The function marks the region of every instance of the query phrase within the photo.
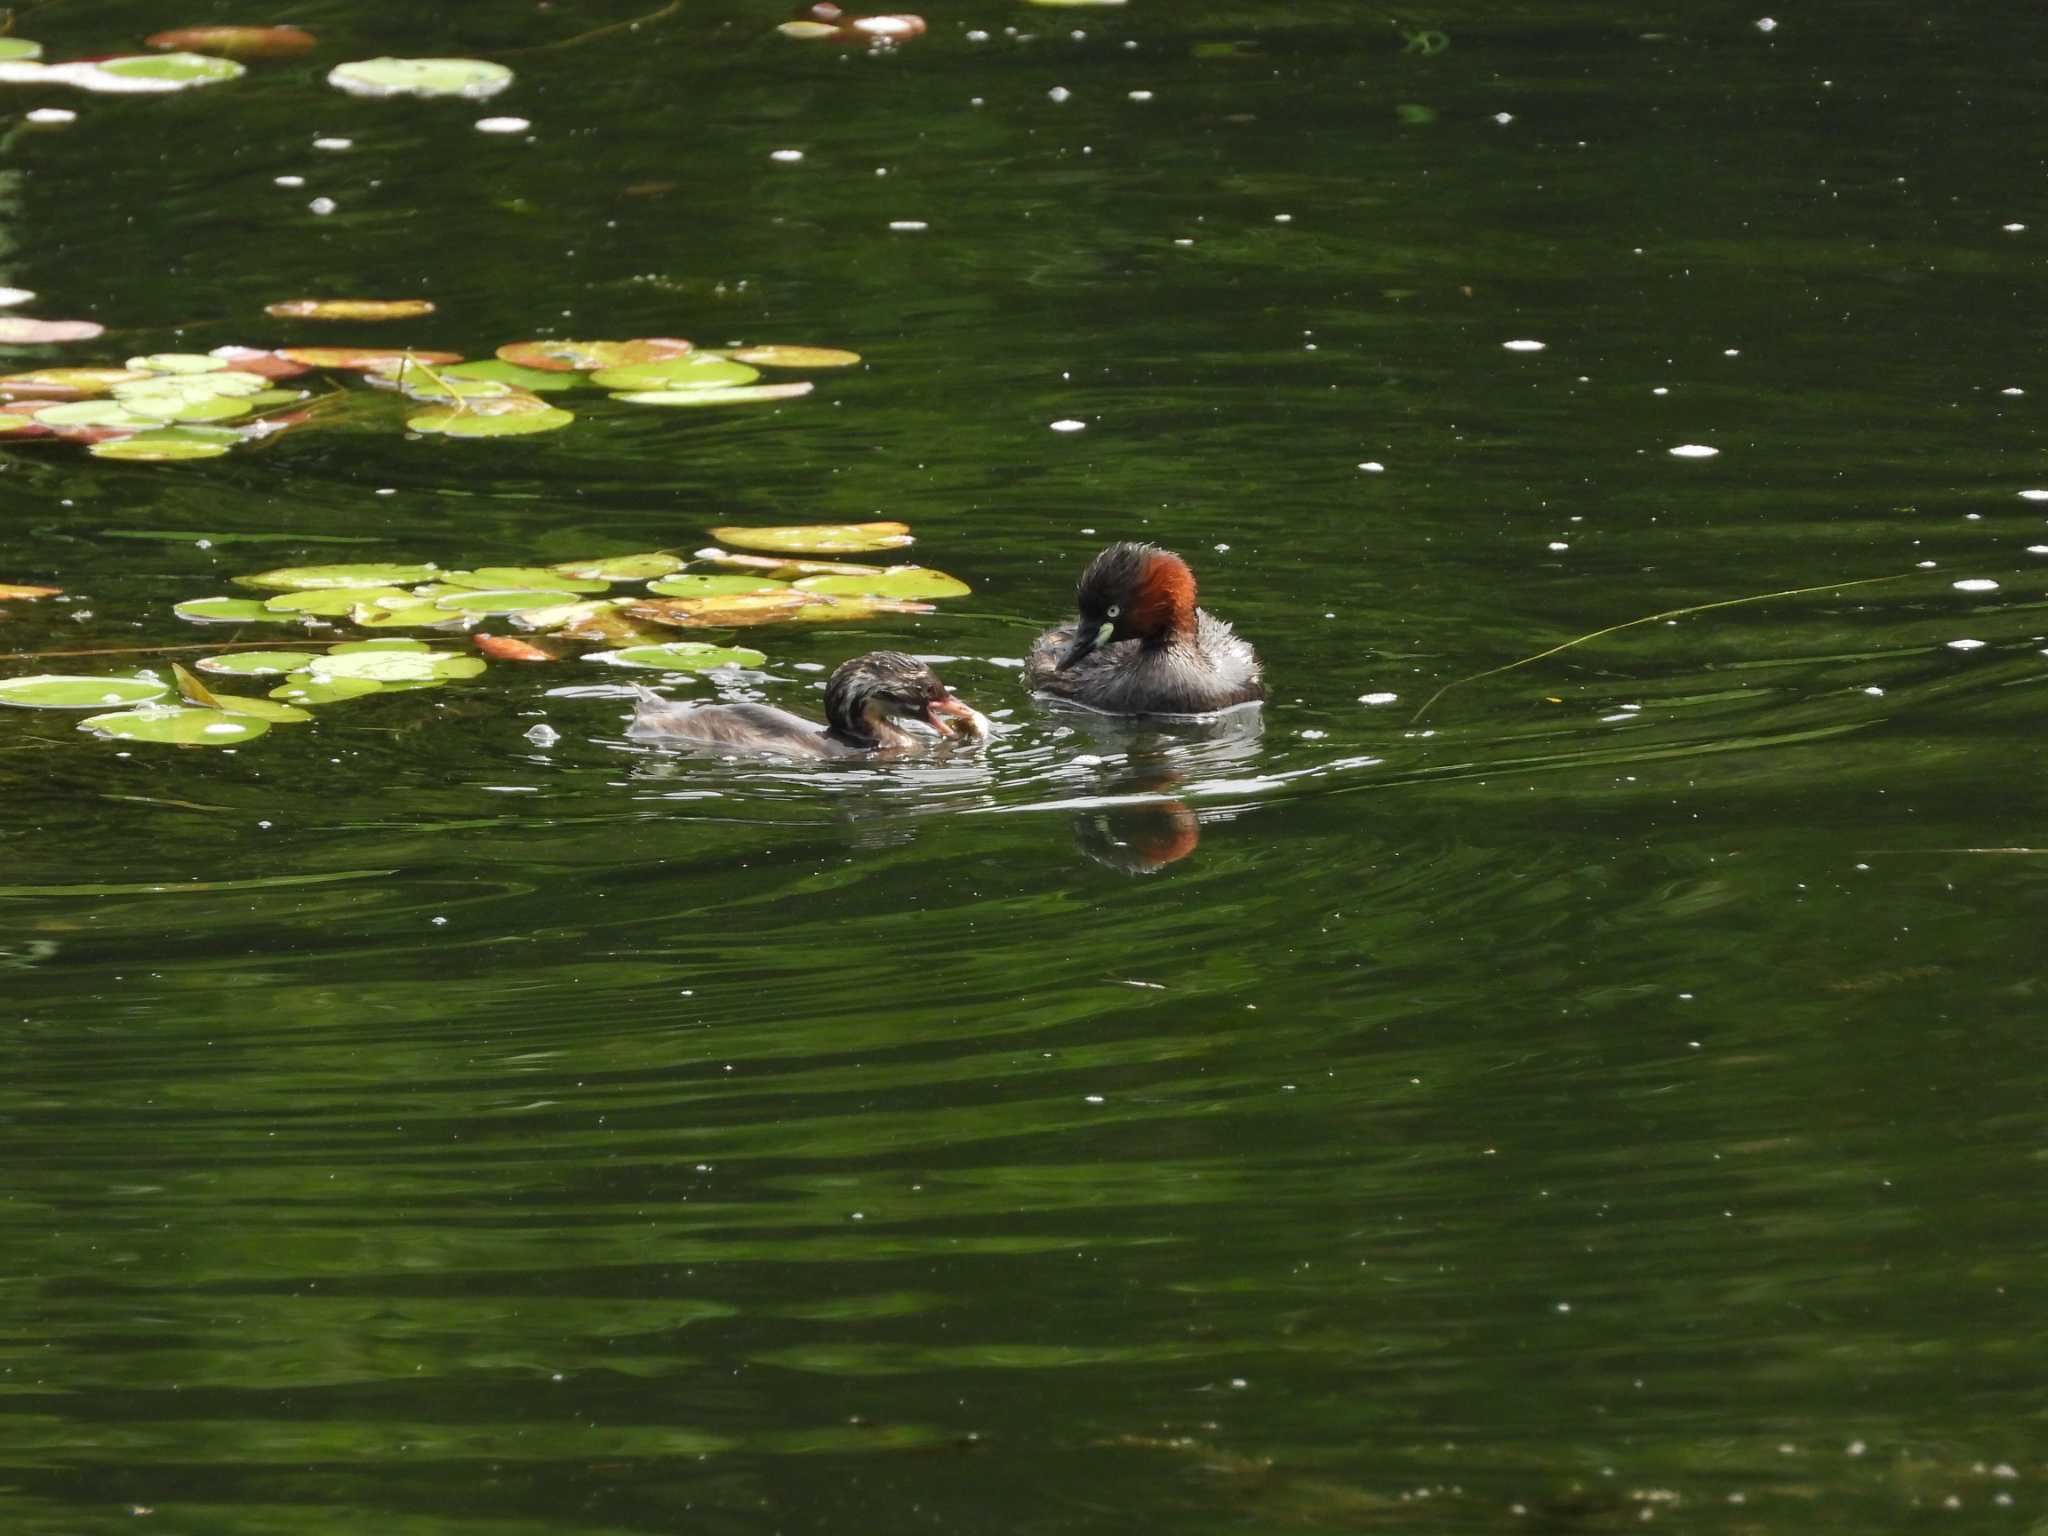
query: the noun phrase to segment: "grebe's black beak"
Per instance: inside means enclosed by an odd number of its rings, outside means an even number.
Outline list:
[[[1095,651],[1114,632],[1114,625],[1108,621],[1092,626],[1078,622],[1073,637],[1059,655],[1055,667],[1056,672],[1064,672]]]

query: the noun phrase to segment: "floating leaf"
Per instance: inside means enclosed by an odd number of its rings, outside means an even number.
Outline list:
[[[517,588],[548,593],[591,594],[605,591],[608,583],[601,579],[575,578],[550,567],[485,567],[472,570],[443,572],[440,579],[447,584],[476,591],[487,591]]]
[[[697,354],[689,356],[645,363],[604,367],[592,373],[589,380],[594,386],[616,391],[718,388],[746,384],[759,377],[757,370],[713,354]]]
[[[832,601],[823,595],[790,591],[736,594],[716,597],[654,599],[629,603],[623,611],[629,616],[668,627],[740,627],[788,621],[796,611],[811,605],[826,606]]]
[[[560,590],[526,590],[506,589],[462,591],[441,597],[435,602],[438,608],[477,614],[511,614],[534,609],[561,606],[563,594]]]
[[[206,657],[199,660],[196,665],[204,671],[234,676],[257,676],[287,673],[304,669],[320,658],[318,654],[301,651],[257,651],[253,650]]]
[[[679,338],[639,338],[619,341],[539,340],[509,344],[496,349],[496,356],[503,361],[538,370],[556,372],[608,370],[681,358],[692,352],[692,342]]]
[[[314,35],[294,26],[236,26],[217,25],[191,27],[157,32],[144,40],[150,48],[203,53],[231,59],[276,59],[300,56],[315,47]]]
[[[480,100],[496,95],[510,84],[514,75],[508,67],[484,60],[460,58],[396,58],[386,56],[336,65],[327,75],[328,83],[353,95],[379,97],[400,95],[451,96]]]
[[[130,358],[125,365],[127,369],[143,374],[197,374],[227,370],[231,366],[225,359],[209,354],[181,353],[159,353]]]
[[[271,317],[344,321],[371,322],[414,318],[433,313],[436,307],[432,301],[421,299],[380,300],[376,299],[321,299],[308,298],[273,302],[265,306],[265,313]]]
[[[444,377],[487,381],[533,392],[553,392],[583,387],[587,381],[583,373],[535,369],[494,358],[486,360],[464,363],[438,370]]]
[[[117,384],[137,382],[148,378],[147,372],[130,369],[81,367],[44,369],[0,377],[0,395],[12,398],[34,397],[55,400],[74,400],[85,396],[102,394]]]
[[[226,454],[240,439],[232,432],[213,432],[191,426],[146,431],[92,444],[88,451],[97,458],[145,462],[171,462],[213,458]]]
[[[658,406],[694,407],[768,402],[800,397],[810,393],[815,387],[807,381],[781,384],[710,388],[681,388],[648,390],[614,393],[611,398],[627,403]]]
[[[798,19],[780,23],[776,29],[783,35],[798,40],[821,40],[838,38],[842,35],[839,27],[818,21]]]
[[[155,706],[142,709],[91,716],[80,722],[80,728],[117,739],[187,746],[233,746],[267,732],[270,721],[252,716],[236,715],[217,709],[176,706]]]
[[[793,622],[845,622],[887,615],[925,615],[936,611],[931,603],[879,597],[838,597],[825,599],[820,605],[797,610],[790,615]]]
[[[253,718],[271,723],[303,723],[314,718],[306,709],[290,704],[269,699],[217,694],[214,698],[216,706],[230,715]]]
[[[480,633],[473,636],[474,643],[485,655],[498,660],[528,662],[551,662],[559,659],[550,652],[529,642],[513,637]]]
[[[0,582],[0,601],[17,600],[34,600],[49,596],[60,595],[63,589],[52,587],[44,587]]]
[[[137,390],[133,394],[118,396],[118,403],[130,413],[148,418],[154,425],[169,421],[190,422],[221,421],[250,414],[251,406],[247,400],[223,396],[195,396]]]
[[[589,653],[583,660],[636,668],[690,671],[704,671],[723,666],[756,667],[766,660],[764,653],[742,647],[725,647],[696,642],[672,642],[667,644],[639,646],[614,651]]]
[[[535,631],[555,629],[575,626],[591,621],[616,607],[618,600],[601,600],[561,604],[553,607],[522,610],[511,615],[512,622],[519,628]]]
[[[474,675],[485,668],[480,659],[451,652],[398,650],[373,650],[329,654],[307,670],[318,680],[351,679],[389,683]]]
[[[368,628],[415,628],[419,627],[458,628],[470,621],[467,615],[438,608],[432,603],[420,602],[404,606],[393,607],[376,604],[360,604],[350,610],[349,616],[356,624]]]
[[[356,347],[316,347],[288,347],[276,349],[276,355],[309,368],[395,372],[409,358],[432,365],[462,362],[462,354],[427,350]]]
[[[210,597],[179,602],[172,609],[177,616],[195,622],[208,623],[277,622],[280,616],[266,608],[262,601],[224,597]]]
[[[34,60],[42,55],[42,44],[23,38],[5,37],[0,39],[0,61]]]
[[[163,682],[149,677],[104,677],[57,674],[46,674],[0,680],[0,704],[31,708],[103,708],[110,704],[130,705],[160,698],[169,690]]]
[[[712,573],[708,574],[691,573],[670,576],[651,582],[647,590],[657,595],[675,597],[703,597],[758,592],[771,592],[787,588],[787,584],[772,578],[754,575]]]
[[[229,59],[188,51],[177,51],[153,55],[132,55],[93,61],[98,71],[125,81],[145,81],[172,88],[201,86],[233,80],[246,73],[244,66]]]
[[[561,562],[549,568],[558,573],[573,578],[612,581],[644,580],[666,575],[682,568],[687,563],[680,558],[664,551]]]
[[[371,679],[348,677],[321,678],[309,672],[299,672],[288,675],[284,682],[269,691],[269,698],[290,703],[309,706],[342,701],[382,691],[383,684]]]
[[[332,588],[400,585],[430,580],[441,575],[438,567],[430,563],[414,564],[362,563],[278,568],[236,578],[237,585],[287,591],[303,591]]]
[[[865,576],[882,574],[886,567],[845,562],[807,560],[796,558],[734,553],[713,547],[695,551],[694,558],[741,571],[754,572],[783,581],[792,581],[814,575],[848,575]]]
[[[213,372],[152,374],[139,380],[117,383],[110,388],[113,397],[126,403],[139,399],[170,399],[197,401],[225,397],[253,397],[265,391],[271,381],[261,374],[234,369],[221,369]]]
[[[429,644],[423,641],[399,637],[379,637],[370,639],[337,643],[330,647],[327,654],[340,655],[395,651],[424,653],[434,649]]]
[[[327,588],[282,593],[265,601],[265,606],[274,614],[307,614],[325,616],[348,615],[357,604],[374,604],[386,598],[409,603],[413,595],[398,587],[369,587]]]
[[[36,438],[59,435],[56,429],[35,420],[32,413],[35,408],[32,402],[26,406],[18,403],[0,407],[0,437]]]
[[[928,26],[921,16],[906,13],[855,17],[841,25],[857,36],[878,44],[896,44],[924,34]]]
[[[20,316],[0,316],[0,344],[33,344],[66,342],[93,339],[103,334],[105,328],[96,322],[79,320],[43,320]]]
[[[364,376],[373,386],[395,387],[412,399],[437,403],[512,397],[520,394],[532,399],[530,394],[502,381],[457,375],[451,370],[445,372],[415,359],[409,359],[394,370],[372,370]]]
[[[517,392],[498,398],[468,401],[458,406],[435,407],[407,418],[407,427],[415,432],[463,437],[490,437],[539,433],[564,427],[575,419],[573,413],[548,405],[537,397]]]
[[[209,355],[223,360],[230,367],[238,371],[253,372],[272,381],[300,376],[311,370],[308,364],[287,358],[274,351],[231,345],[213,348]]]
[[[733,350],[728,355],[736,361],[761,366],[791,368],[826,368],[852,366],[861,362],[860,354],[844,350],[800,345],[762,344]]]
[[[781,553],[855,553],[905,547],[914,542],[907,525],[900,522],[882,521],[866,523],[774,526],[754,528],[730,526],[712,528],[709,533],[721,542],[747,549]]]
[[[888,567],[881,575],[835,574],[803,578],[796,585],[799,590],[849,597],[880,597],[915,600],[964,596],[971,591],[968,585],[945,573],[915,565]]]
[[[44,406],[34,410],[33,419],[48,426],[104,426],[125,427],[139,430],[157,425],[155,420],[130,410],[123,404],[110,400],[82,400]]]

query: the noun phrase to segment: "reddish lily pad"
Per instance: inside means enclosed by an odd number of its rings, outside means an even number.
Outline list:
[[[462,362],[462,354],[412,349],[333,347],[287,347],[276,349],[276,355],[309,368],[395,372],[410,358],[431,365]]]
[[[305,54],[316,45],[314,35],[294,26],[239,26],[217,25],[174,29],[158,32],[145,39],[146,45],[154,49],[192,52],[239,60],[269,60],[295,57]]]
[[[893,520],[868,523],[772,526],[753,528],[734,526],[714,527],[709,531],[716,540],[745,549],[794,554],[867,552],[905,547],[915,542],[907,525]]]
[[[106,327],[96,322],[79,320],[45,320],[22,316],[0,315],[0,344],[23,345],[67,342],[93,339],[103,334]]]
[[[852,366],[862,362],[859,354],[847,350],[800,345],[763,344],[734,349],[728,355],[736,361],[759,366],[808,369]]]
[[[288,359],[275,351],[232,345],[213,348],[209,355],[222,359],[228,366],[239,371],[256,373],[273,380],[295,377],[310,371],[309,364]]]
[[[514,637],[479,633],[472,637],[477,648],[492,659],[525,662],[551,662],[559,659],[552,653],[527,641]]]
[[[416,318],[433,313],[436,307],[432,301],[421,299],[328,299],[307,298],[274,302],[265,306],[265,314],[278,318],[287,318],[369,322]]]
[[[653,363],[684,357],[693,350],[692,343],[684,339],[659,337],[612,341],[540,340],[508,344],[495,350],[498,358],[507,362],[544,371],[559,372],[604,370]]]

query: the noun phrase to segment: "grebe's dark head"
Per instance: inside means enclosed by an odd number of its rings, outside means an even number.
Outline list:
[[[1090,562],[1077,585],[1078,620],[1072,639],[1060,656],[1056,670],[1066,670],[1102,645],[1135,638],[1156,647],[1179,635],[1192,634],[1196,624],[1196,584],[1191,570],[1177,554],[1147,543],[1123,542],[1107,547]]]
[[[870,652],[842,663],[829,678],[825,694],[825,713],[833,731],[859,742],[882,742],[902,735],[893,722],[916,719],[944,737],[956,734],[980,736],[984,728],[981,718],[973,709],[954,697],[927,665],[899,652]]]

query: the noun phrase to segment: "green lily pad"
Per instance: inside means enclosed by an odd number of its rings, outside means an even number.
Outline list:
[[[114,400],[80,400],[40,407],[31,414],[34,420],[52,426],[86,426],[131,427],[139,430],[160,425],[156,419],[141,414]]]
[[[676,642],[667,644],[638,646],[613,651],[589,653],[583,658],[588,661],[637,668],[690,671],[703,671],[724,666],[756,666],[765,661],[765,654],[748,648],[720,646],[697,642]]]
[[[972,591],[968,585],[945,573],[915,565],[888,567],[881,576],[839,574],[804,578],[795,584],[797,589],[844,597],[877,597],[918,600],[963,596]]]
[[[131,413],[161,421],[192,423],[223,420],[250,414],[250,401],[222,395],[193,398],[171,393],[155,393],[137,389],[131,394],[117,396],[117,402]]]
[[[233,652],[202,658],[196,664],[201,671],[233,676],[257,676],[287,673],[304,669],[319,659],[317,653],[282,650]]]
[[[99,71],[123,79],[165,82],[183,86],[200,86],[234,80],[247,72],[244,66],[231,60],[204,54],[178,51],[151,55],[127,56],[98,60],[96,66]]]
[[[439,406],[407,418],[407,427],[414,432],[474,438],[532,434],[558,429],[575,420],[572,412],[549,406],[533,395],[516,392],[497,398],[467,401],[460,406]]]
[[[582,372],[541,370],[494,358],[459,364],[436,370],[445,377],[494,382],[533,392],[553,392],[585,387],[588,378]]]
[[[305,723],[314,717],[304,708],[272,699],[214,694],[214,705],[232,716],[249,717],[271,723]]]
[[[788,525],[752,528],[729,526],[712,528],[709,533],[720,542],[744,549],[791,554],[868,552],[908,546],[914,542],[906,523],[882,521],[853,524]]]
[[[651,582],[647,591],[661,596],[698,597],[740,593],[769,592],[785,588],[788,583],[771,578],[729,573],[690,573],[670,576]]]
[[[619,391],[719,388],[749,384],[760,376],[758,370],[714,354],[698,353],[687,356],[638,364],[607,367],[591,372],[590,381],[596,387]]]
[[[338,64],[327,74],[328,83],[353,95],[378,97],[409,95],[430,97],[451,96],[477,100],[494,96],[511,84],[514,72],[502,65],[484,60],[461,58],[399,58],[387,56]]]
[[[270,721],[250,715],[234,715],[223,710],[182,706],[151,706],[143,709],[95,715],[80,722],[80,728],[116,739],[186,746],[234,746],[267,732]]]
[[[443,651],[377,650],[331,653],[307,670],[317,680],[351,679],[390,683],[469,677],[486,670],[482,658]]]
[[[347,615],[357,604],[375,604],[386,598],[410,601],[412,594],[397,587],[346,587],[282,593],[265,601],[265,607],[275,614],[310,614],[329,617]]]
[[[0,704],[30,708],[103,708],[111,704],[131,705],[161,698],[168,690],[166,683],[146,677],[103,677],[56,674],[44,674],[0,680]]]
[[[499,360],[533,369],[554,372],[605,370],[683,358],[693,351],[693,343],[681,338],[638,338],[621,341],[552,339],[513,343],[495,349]]]
[[[176,427],[138,432],[130,436],[94,443],[87,450],[96,458],[149,462],[169,462],[219,457],[230,451],[241,440],[234,432],[218,433],[195,427]]]
[[[516,611],[510,616],[515,627],[531,631],[553,630],[589,622],[615,609],[621,601],[631,600],[600,599]]]
[[[472,401],[530,394],[500,380],[466,376],[409,358],[392,369],[371,370],[368,375],[371,383],[390,382],[410,398],[427,402],[445,403],[457,400]]]
[[[110,368],[80,367],[34,370],[0,377],[0,394],[9,397],[45,397],[54,400],[100,394],[117,384],[141,381],[150,375],[136,370]]]
[[[178,602],[172,610],[180,618],[203,623],[277,622],[280,616],[267,609],[259,600],[220,597],[211,597]]]
[[[549,568],[556,573],[573,578],[598,580],[606,582],[644,580],[664,576],[681,569],[687,562],[681,558],[665,552],[646,553],[561,562]]]
[[[722,405],[764,403],[802,397],[812,392],[814,386],[807,381],[780,384],[706,388],[682,388],[643,390],[613,393],[612,399],[633,404],[670,407],[704,407]]]
[[[427,581],[440,576],[440,569],[433,564],[361,563],[278,568],[236,578],[237,585],[289,591],[396,585]]]
[[[495,589],[459,591],[437,599],[436,608],[479,614],[510,614],[562,605],[564,590]]]
[[[459,627],[471,617],[460,612],[443,609],[430,602],[420,602],[394,607],[376,603],[359,604],[350,610],[349,617],[359,626],[373,629],[435,627]]]
[[[39,59],[43,51],[41,44],[24,38],[5,37],[0,39],[0,62]]]
[[[126,363],[126,370],[154,374],[172,374],[187,375],[227,371],[230,365],[227,359],[205,354],[175,353],[160,353],[129,358]]]
[[[310,672],[295,672],[287,676],[283,683],[269,691],[269,698],[297,705],[310,706],[343,701],[382,691],[383,684],[373,679],[346,677],[322,677]]]
[[[426,642],[400,637],[382,637],[365,640],[339,643],[331,647],[326,654],[335,655],[399,652],[425,653],[433,649]]]
[[[739,362],[761,366],[791,368],[829,368],[857,365],[862,359],[858,353],[839,349],[799,345],[763,344],[735,349],[729,355]]]
[[[609,583],[602,579],[583,579],[564,574],[558,568],[540,567],[485,567],[467,571],[445,572],[441,580],[456,587],[480,591],[519,589],[572,594],[586,594],[604,592]]]

